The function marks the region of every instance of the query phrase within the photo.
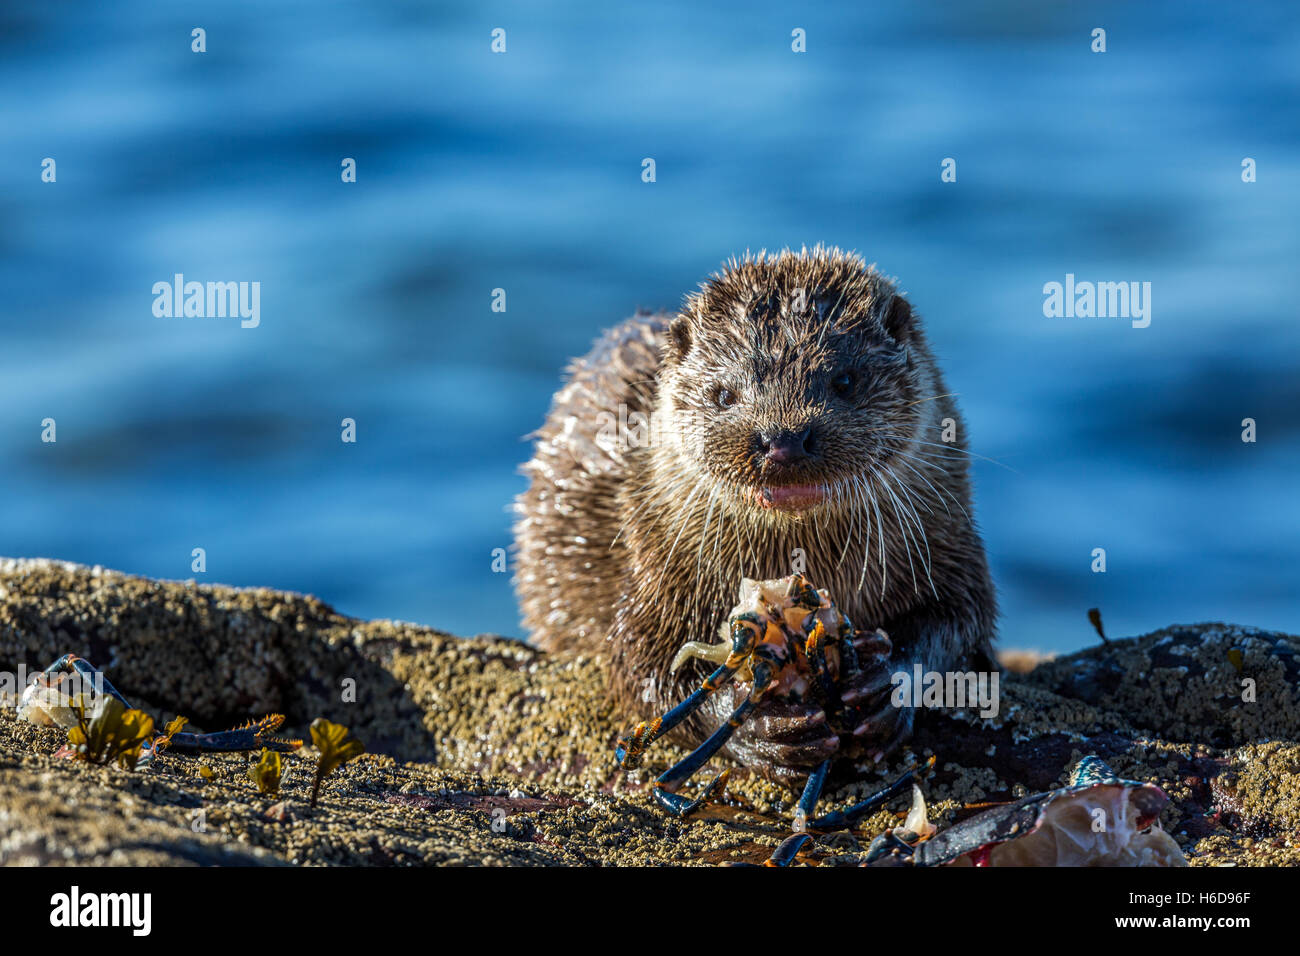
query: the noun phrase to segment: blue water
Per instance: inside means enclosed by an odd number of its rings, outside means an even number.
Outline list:
[[[1294,5],[994,3],[948,8],[911,2],[818,8],[747,2],[734,14],[686,2],[656,5],[359,3],[89,4],[9,1],[0,12],[0,462],[0,554],[57,557],[161,577],[190,578],[191,548],[207,549],[207,581],[312,591],[346,613],[412,620],[461,632],[520,633],[508,575],[491,572],[491,550],[510,544],[508,504],[524,483],[516,471],[567,359],[636,306],[669,307],[733,252],[823,241],[857,249],[899,278],[925,319],[985,461],[976,465],[977,505],[1002,599],[1004,644],[1062,651],[1094,640],[1083,612],[1097,604],[1116,635],[1207,618],[1300,630],[1299,392],[1296,263],[1300,261],[1300,17]],[[154,318],[152,285],[180,271],[190,279],[261,282],[261,326],[243,330],[236,319]],[[1044,318],[1042,286],[1071,272],[1081,279],[1151,281],[1153,322]],[[958,183],[939,183],[940,159],[958,159]],[[340,183],[342,157],[358,159],[358,183]],[[507,54],[489,52],[491,28],[507,29]],[[1094,26],[1108,29],[1108,53],[1089,52]],[[208,53],[190,52],[192,27],[206,28]],[[358,421],[358,443],[339,441],[342,418]],[[1108,573],[1090,572],[1092,548],[1107,549]],[[1258,420],[1258,443],[1240,441],[1242,418]],[[808,53],[790,52],[792,28],[807,30]],[[56,158],[57,183],[40,182],[42,158]],[[42,419],[57,420],[57,444],[40,442]],[[1240,161],[1257,160],[1258,183],[1241,182]],[[657,183],[639,179],[644,156],[657,159]],[[490,311],[493,288],[507,289],[508,312]]]

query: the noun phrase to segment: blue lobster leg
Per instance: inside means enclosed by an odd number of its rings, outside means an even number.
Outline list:
[[[803,792],[795,810],[796,830],[802,831],[806,825],[813,812],[820,797],[831,765],[829,757],[813,771],[809,776]]]
[[[795,833],[782,842],[764,864],[765,866],[782,867],[790,866],[803,846],[813,838],[805,831],[808,819],[812,814],[821,795],[832,762],[828,758],[814,770],[809,776],[795,810]]]
[[[708,676],[697,690],[662,716],[651,721],[639,723],[630,736],[620,739],[616,751],[616,758],[625,769],[633,769],[639,765],[642,754],[652,743],[672,730],[693,713],[714,693],[733,678],[736,672],[749,656],[757,639],[757,629],[737,620],[732,629],[733,648],[726,661]]]
[[[767,867],[786,867],[791,866],[798,854],[812,838],[808,833],[797,833],[785,839],[761,865]],[[757,868],[759,864],[747,862],[736,862],[728,861],[720,865],[739,868]]]
[[[211,733],[194,733],[178,732],[171,737],[168,749],[183,753],[228,752],[242,752],[263,748],[284,753],[298,751],[303,741],[280,738],[271,735],[285,722],[283,715],[273,714],[239,728]]]
[[[116,689],[102,672],[96,669],[86,660],[73,654],[65,654],[43,671],[42,676],[49,687],[56,687],[66,676],[74,674],[78,676],[98,693],[105,693],[113,697],[130,710],[131,705],[121,693]]]
[[[164,744],[164,734],[159,733],[143,747],[139,766],[147,766],[163,746],[184,753],[251,751],[262,748],[283,752],[292,752],[301,747],[301,741],[283,739],[271,736],[284,722],[284,716],[273,714],[235,729],[210,733],[177,732]],[[108,694],[130,710],[133,706],[113,685],[103,673],[83,658],[73,654],[65,654],[42,672],[42,676],[48,686],[55,687],[68,676],[75,674],[97,693]]]
[[[928,769],[934,765],[936,758],[932,756],[922,765],[914,765],[902,773],[899,777],[865,799],[842,810],[835,811],[810,821],[809,826],[819,830],[828,831],[850,829],[860,818],[876,811],[892,798],[907,789],[913,781],[919,770]]]
[[[842,670],[844,674],[856,674],[860,668],[855,644],[856,638],[856,630],[849,619],[845,616],[839,637],[838,644],[841,654]]]
[[[797,855],[812,838],[808,833],[797,833],[783,841],[763,865],[771,867],[789,867]]]
[[[811,821],[809,825],[819,830],[847,829],[862,816],[875,811],[889,799],[903,790],[912,780],[920,767],[913,766],[881,790],[862,801],[842,811],[836,811]],[[830,764],[829,760],[822,764],[810,775],[795,812],[797,821],[802,822],[811,814],[821,794]],[[812,837],[807,832],[797,832],[780,844],[764,865],[778,867],[789,866]],[[872,842],[867,860],[875,859],[872,854],[878,854],[878,846],[884,839],[883,835]],[[923,766],[928,769],[936,759],[932,757]],[[896,843],[901,842],[895,837],[890,837]]]
[[[721,790],[730,774],[730,770],[723,770],[707,784],[699,797],[692,800],[676,792],[690,777],[722,748],[757,705],[773,679],[775,669],[772,661],[762,659],[754,665],[754,680],[750,694],[732,713],[727,722],[693,752],[658,778],[654,785],[654,796],[664,808],[677,815],[684,817],[691,815],[703,806]]]
[[[804,648],[814,679],[817,681],[823,700],[827,702],[828,709],[837,696],[834,692],[834,684],[830,675],[825,653],[826,631],[821,621],[817,619],[808,634]]]
[[[842,684],[850,682],[861,671],[856,645],[856,632],[848,618],[844,618],[838,634],[831,636],[818,619],[809,631],[804,648],[812,673],[818,684],[827,714],[834,722],[851,727],[858,726],[857,707],[845,706],[836,688],[836,679],[831,675],[826,658],[826,647],[833,644],[839,652],[838,682]]]

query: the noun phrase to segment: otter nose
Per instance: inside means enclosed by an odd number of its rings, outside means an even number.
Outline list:
[[[775,463],[788,464],[804,459],[810,454],[809,443],[811,432],[810,426],[799,429],[773,429],[760,433],[760,438],[766,459]]]

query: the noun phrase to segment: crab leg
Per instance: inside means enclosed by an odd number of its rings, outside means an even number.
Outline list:
[[[73,654],[65,654],[43,671],[41,677],[48,687],[54,688],[63,682],[65,677],[75,675],[88,683],[97,692],[106,693],[116,699],[129,709],[131,705],[121,693],[116,689],[102,672],[94,668],[88,661]]]
[[[297,751],[303,742],[270,736],[284,723],[284,715],[272,714],[250,723],[246,726],[224,731],[205,733],[178,732],[171,737],[169,748],[182,753],[225,752],[238,752],[256,750],[261,748],[284,753]]]
[[[753,666],[754,679],[750,694],[732,713],[727,722],[693,752],[658,778],[654,785],[654,796],[665,809],[684,817],[694,813],[720,791],[729,776],[730,770],[723,770],[708,783],[698,798],[691,800],[676,792],[692,775],[721,749],[752,712],[772,682],[776,668],[774,662],[763,656]],[[756,658],[763,653],[764,648],[759,648],[755,653]]]
[[[732,627],[733,648],[726,660],[704,680],[699,688],[683,701],[662,716],[651,721],[640,723],[628,737],[621,739],[616,751],[616,758],[626,769],[632,769],[639,765],[640,757],[653,742],[669,732],[698,709],[717,690],[731,680],[750,655],[757,640],[758,633],[757,626],[738,620]]]
[[[828,702],[833,701],[835,697],[833,684],[826,660],[825,649],[827,636],[825,628],[821,621],[817,620],[806,638],[804,650],[814,677],[818,683],[824,700]]]
[[[820,798],[831,764],[830,758],[818,766],[809,776],[803,792],[794,812],[794,828],[796,836],[804,834],[810,825],[817,829],[844,829],[861,817],[877,809],[911,782],[918,768],[910,768],[884,788],[860,802],[842,811],[837,811],[819,818],[809,820]],[[805,841],[796,841],[790,837],[774,854],[768,865],[787,865]],[[776,862],[783,850],[790,850],[786,863]]]
[[[935,757],[931,756],[923,765],[913,765],[887,785],[863,800],[844,809],[835,811],[810,821],[809,826],[819,830],[837,830],[851,828],[860,818],[876,811],[890,799],[905,790],[911,783],[919,770],[928,769],[934,765]]]
[[[821,795],[832,761],[828,758],[810,774],[801,797],[796,807],[794,815],[796,832],[802,832],[806,827],[807,821],[812,814]]]
[[[781,843],[763,865],[774,867],[790,866],[804,846],[812,840],[812,836],[799,828],[815,806],[825,781],[830,762],[829,760],[818,767],[809,778],[795,812],[796,820],[796,832]],[[921,767],[913,766],[884,788],[857,804],[843,811],[837,811],[812,821],[811,826],[821,830],[843,829],[851,826],[859,817],[877,809],[909,783]],[[869,849],[868,862],[885,851],[877,848],[898,845],[910,851],[910,847],[890,831],[873,841]],[[923,767],[933,766],[933,757]]]
[[[764,862],[763,866],[776,867],[789,867],[802,849],[812,838],[808,833],[797,833],[785,839],[772,854],[770,858]]]
[[[286,740],[270,735],[284,723],[283,715],[269,715],[257,721],[251,721],[245,726],[220,732],[204,733],[176,732],[165,744],[169,748],[182,753],[249,751],[264,748],[281,752],[291,752],[301,747],[301,741]],[[83,658],[72,654],[65,654],[42,672],[41,677],[47,687],[56,688],[68,677],[74,675],[79,677],[98,693],[108,694],[130,710],[133,706],[113,685],[103,673]],[[141,765],[147,765],[159,748],[159,740],[166,735],[159,734],[144,746]]]

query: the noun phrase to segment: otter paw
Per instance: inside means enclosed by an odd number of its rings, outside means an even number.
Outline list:
[[[896,707],[887,702],[882,708],[861,718],[851,733],[844,736],[843,750],[848,755],[857,758],[865,756],[878,760],[890,754],[911,737],[913,729],[914,709],[910,707]]]
[[[904,665],[892,657],[892,644],[884,631],[878,630],[869,634],[859,635],[854,644],[859,667],[841,686],[840,699],[843,708],[837,721],[843,732],[845,752],[853,756],[884,756],[898,746],[911,734],[913,717],[912,708],[895,706],[892,700],[894,686],[893,677],[897,670]]]
[[[800,785],[807,773],[838,751],[840,739],[828,725],[825,712],[819,707],[810,704],[771,700],[762,703],[749,720],[737,728],[726,749],[729,756],[766,779]]]

